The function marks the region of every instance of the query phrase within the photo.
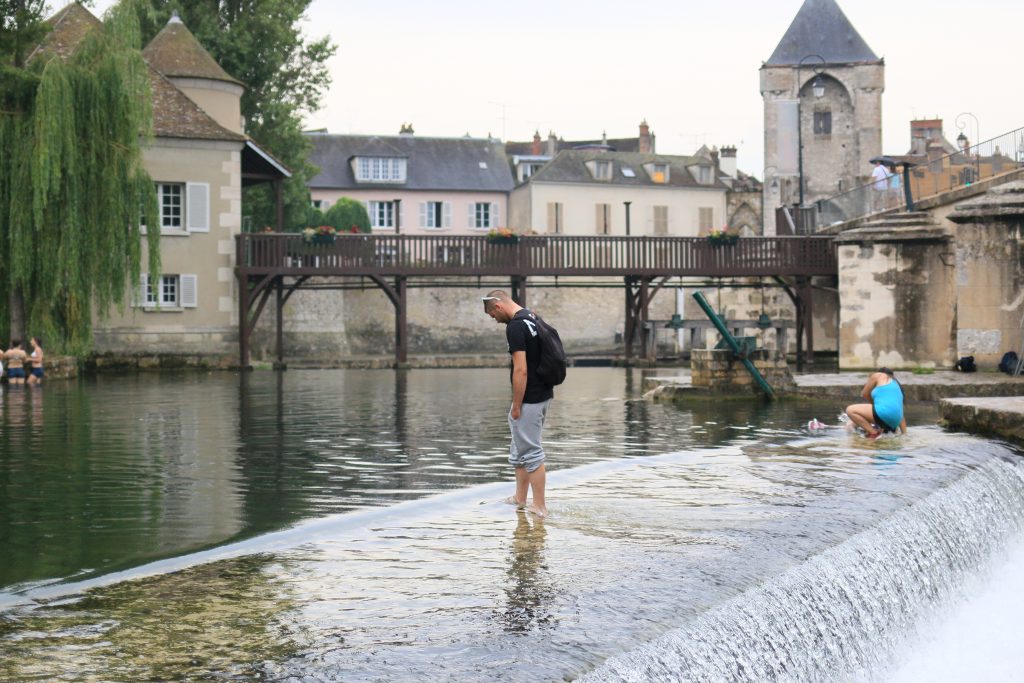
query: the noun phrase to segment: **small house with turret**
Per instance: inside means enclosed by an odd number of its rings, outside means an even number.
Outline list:
[[[131,355],[200,355],[230,359],[237,357],[238,300],[234,275],[236,235],[242,228],[242,186],[270,181],[278,187],[290,172],[246,135],[239,105],[245,86],[222,69],[176,14],[142,51],[149,68],[153,115],[153,136],[143,151],[144,166],[157,187],[159,225],[146,225],[145,230],[160,230],[161,274],[143,273],[129,307],[93,323],[96,352]],[[100,21],[79,3],[71,3],[49,20],[52,27],[43,44],[59,56],[69,54],[85,34],[100,27]]]

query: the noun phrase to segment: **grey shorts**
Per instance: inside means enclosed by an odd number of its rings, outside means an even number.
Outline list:
[[[511,434],[511,438],[509,462],[516,468],[525,468],[527,472],[532,472],[539,468],[546,458],[541,442],[542,433],[547,410],[550,400],[538,403],[523,403],[519,420],[513,420],[510,412],[508,419]]]

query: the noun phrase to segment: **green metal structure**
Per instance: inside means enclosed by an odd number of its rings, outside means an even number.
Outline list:
[[[741,361],[751,375],[756,381],[767,397],[773,399],[777,397],[771,387],[749,359],[749,354],[752,349],[747,338],[743,338],[743,344],[730,333],[721,319],[714,311],[701,292],[693,292],[693,297],[721,335],[725,344]]]

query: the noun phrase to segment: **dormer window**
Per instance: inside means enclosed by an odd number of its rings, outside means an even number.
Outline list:
[[[666,163],[654,163],[649,166],[649,172],[652,182],[662,184],[669,182],[669,165]]]
[[[603,160],[598,160],[590,162],[591,171],[594,178],[598,180],[610,180],[612,176],[612,165],[611,161]]]
[[[697,181],[701,184],[708,185],[712,183],[712,168],[708,166],[699,166],[697,169]]]
[[[406,159],[394,157],[357,157],[355,165],[356,181],[364,182],[404,183],[406,179]]]

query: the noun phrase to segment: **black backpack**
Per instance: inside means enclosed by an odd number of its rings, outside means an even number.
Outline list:
[[[558,331],[534,313],[533,315],[537,330],[540,350],[540,357],[537,369],[537,376],[546,384],[550,386],[557,386],[564,382],[568,365],[568,361]]]
[[[958,362],[955,365],[955,370],[966,373],[975,372],[977,368],[976,367],[975,361],[973,356],[966,356],[960,358]]]
[[[998,366],[1000,371],[1010,374],[1014,373],[1018,364],[1018,355],[1013,351],[1008,351],[1003,356],[1001,361]]]

